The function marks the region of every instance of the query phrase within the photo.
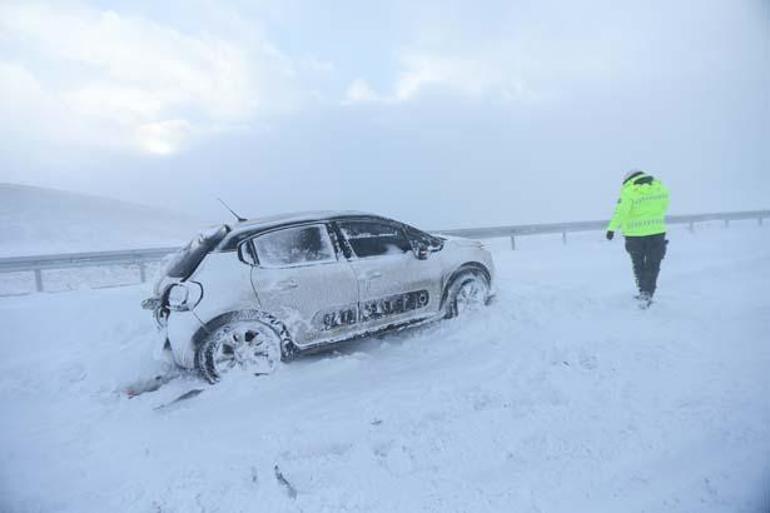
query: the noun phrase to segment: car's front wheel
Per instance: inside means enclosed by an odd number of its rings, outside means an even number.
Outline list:
[[[237,373],[256,375],[271,374],[281,362],[289,356],[290,341],[286,330],[282,323],[273,317],[266,315],[241,315],[228,320],[213,328],[196,350],[196,366],[203,377],[211,383],[216,383],[226,375]]]
[[[451,318],[463,315],[480,309],[488,303],[490,294],[490,287],[485,277],[479,272],[473,270],[469,270],[462,273],[455,278],[448,289],[446,305],[446,318]]]

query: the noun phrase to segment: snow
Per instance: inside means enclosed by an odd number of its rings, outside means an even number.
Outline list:
[[[0,183],[0,256],[23,256],[40,254],[180,246],[192,235],[201,224],[199,220],[162,209],[129,203],[102,197],[86,195],[53,189]]]
[[[248,511],[485,512],[767,512],[770,498],[770,259],[769,228],[743,223],[695,231],[672,230],[656,304],[645,312],[634,307],[630,263],[620,241],[606,242],[600,232],[571,237],[565,247],[557,236],[517,238],[517,251],[505,250],[506,241],[492,242],[499,276],[497,302],[473,318],[449,321],[343,346],[335,352],[301,358],[267,377],[232,379],[212,387],[187,374],[155,391],[130,399],[123,393],[126,387],[164,372],[164,362],[152,358],[156,343],[151,318],[138,304],[150,291],[141,286],[0,298],[4,353],[0,363],[0,510],[7,512],[244,512]],[[203,389],[203,393],[156,410],[187,391]]]

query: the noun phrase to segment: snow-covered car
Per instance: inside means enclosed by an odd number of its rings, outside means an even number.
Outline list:
[[[170,260],[155,285],[153,296],[143,302],[144,308],[153,310],[164,342],[179,366],[198,369],[204,378],[213,383],[233,368],[255,374],[270,373],[277,363],[302,352],[318,349],[338,342],[378,332],[406,327],[443,318],[450,318],[489,303],[493,295],[494,269],[491,254],[477,241],[429,234],[403,223],[375,215],[355,212],[311,212],[250,220],[216,227],[196,237]]]

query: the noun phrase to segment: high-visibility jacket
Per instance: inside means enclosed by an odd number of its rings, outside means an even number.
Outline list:
[[[662,182],[647,174],[642,174],[624,182],[614,214],[608,226],[608,231],[615,231],[620,229],[625,236],[644,236],[666,233],[665,217],[669,202],[669,192]]]

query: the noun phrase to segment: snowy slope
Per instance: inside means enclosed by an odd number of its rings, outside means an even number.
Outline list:
[[[128,400],[120,391],[128,384],[162,371],[162,364],[150,358],[154,342],[151,321],[137,306],[146,291],[136,287],[0,299],[3,357],[0,361],[0,510],[7,512],[311,512],[334,511],[389,512],[767,512],[770,487],[770,254],[770,228],[747,224],[696,232],[674,231],[663,271],[659,301],[650,311],[637,311],[631,300],[630,265],[620,243],[602,241],[600,233],[571,238],[564,248],[557,238],[522,238],[517,252],[497,250],[500,296],[494,305],[468,321],[453,321],[350,345],[334,353],[301,358],[269,377],[236,380],[210,387],[190,376],[176,380],[157,391]],[[159,411],[154,408],[191,389],[204,389],[201,395]],[[276,479],[276,464],[286,482]]]
[[[11,184],[0,184],[0,256],[37,254],[176,245],[188,239],[201,223],[197,220],[157,208],[132,204],[110,199],[50,189]]]

